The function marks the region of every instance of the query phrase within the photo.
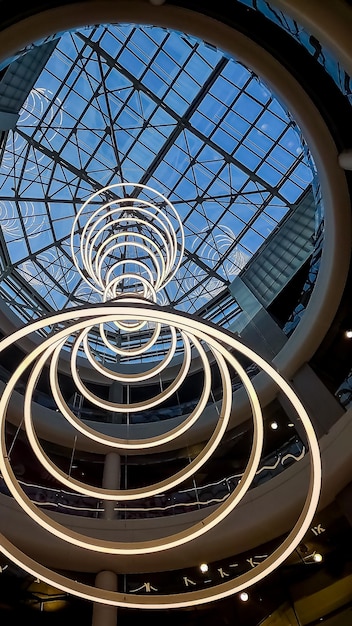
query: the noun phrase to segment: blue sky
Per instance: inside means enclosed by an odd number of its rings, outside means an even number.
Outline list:
[[[86,300],[93,301],[97,298],[82,281],[72,263],[69,247],[69,236],[73,221],[83,202],[101,187],[119,182],[142,182],[169,198],[180,215],[185,229],[185,257],[174,279],[166,288],[161,301],[174,303],[181,310],[195,312],[223,291],[292,208],[310,183],[312,176],[299,130],[281,104],[253,72],[213,47],[184,34],[150,26],[110,25],[64,34],[41,73],[21,112],[17,129],[9,136],[0,171],[0,209],[3,236],[11,263],[12,287],[8,271],[3,274],[0,288],[9,294],[19,275],[39,296],[39,314],[42,300],[55,310]],[[31,316],[29,304],[25,316]]]

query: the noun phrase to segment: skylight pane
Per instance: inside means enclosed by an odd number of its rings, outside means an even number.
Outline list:
[[[30,316],[30,303],[38,299],[38,311],[42,310],[44,297],[52,308],[96,300],[97,295],[83,285],[70,260],[70,230],[76,213],[87,198],[107,184],[123,182],[142,183],[155,188],[175,203],[186,232],[185,260],[176,277],[167,286],[167,299],[179,309],[195,312],[217,294],[226,293],[226,287],[251,258],[311,182],[311,170],[303,159],[303,148],[300,135],[282,106],[253,72],[214,47],[189,35],[147,25],[114,24],[98,26],[63,35],[20,112],[17,128],[9,134],[0,169],[0,211],[3,237],[10,261],[7,278],[0,282],[0,290],[9,294],[26,272],[28,289],[26,317]],[[106,198],[96,198],[96,206]]]

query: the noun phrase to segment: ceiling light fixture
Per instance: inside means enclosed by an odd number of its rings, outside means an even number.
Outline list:
[[[279,547],[252,570],[210,588],[173,595],[129,594],[105,590],[72,580],[37,563],[18,549],[5,537],[0,535],[0,543],[3,553],[28,572],[64,591],[92,601],[133,608],[179,608],[201,604],[242,592],[242,601],[248,601],[247,587],[261,580],[279,566],[299,544],[309,528],[319,500],[321,477],[319,445],[308,415],[292,388],[274,368],[252,350],[237,340],[233,333],[196,317],[156,305],[156,295],[171,279],[181,264],[184,238],[182,223],[171,203],[158,192],[139,184],[126,183],[107,187],[95,193],[82,207],[73,224],[71,246],[74,262],[83,279],[100,295],[102,303],[60,311],[28,324],[0,342],[0,352],[36,331],[52,326],[58,328],[24,358],[8,381],[0,401],[0,417],[1,439],[0,471],[12,495],[29,517],[54,536],[83,549],[113,555],[132,555],[151,554],[183,545],[213,529],[233,511],[249,489],[261,459],[264,429],[260,403],[254,387],[247,373],[233,353],[237,353],[255,364],[272,379],[293,406],[307,435],[311,467],[311,477],[303,509],[294,527]],[[6,447],[5,428],[8,407],[19,378],[30,367],[23,407],[24,425],[29,442],[39,461],[57,480],[77,492],[103,500],[129,500],[154,495],[171,489],[192,476],[214,453],[227,429],[232,411],[232,387],[230,370],[237,371],[248,397],[253,419],[253,441],[247,465],[240,481],[224,502],[199,522],[180,532],[146,541],[128,542],[105,540],[79,533],[55,520],[32,502],[16,479]],[[222,385],[222,399],[217,423],[209,440],[196,457],[184,468],[171,477],[140,489],[112,490],[88,485],[60,470],[46,454],[36,433],[32,414],[33,394],[44,367],[49,361],[51,390],[63,417],[82,435],[119,451],[143,450],[158,447],[178,437],[194,424],[202,414],[210,396],[212,385],[209,353],[217,363]],[[117,404],[100,399],[86,388],[77,371],[78,347],[82,345],[88,359],[94,367],[95,359],[89,345],[89,332],[94,326],[111,350],[120,350],[125,356],[133,352],[127,348],[117,348],[110,341],[105,329],[108,324],[123,332],[136,333],[142,328],[152,328],[151,337],[139,350],[146,351],[157,340],[162,326],[169,327],[171,356],[167,353],[158,366],[159,374],[172,359],[176,336],[183,342],[184,357],[177,375],[168,387],[146,402]],[[191,353],[198,353],[204,372],[204,386],[197,406],[183,422],[165,433],[143,439],[123,439],[99,432],[76,416],[65,402],[59,386],[58,367],[61,351],[69,340],[71,347],[71,367],[72,377],[79,391],[92,404],[109,411],[128,413],[160,404],[180,387],[190,369]],[[151,372],[132,374],[113,372],[97,364],[98,371],[115,380],[143,382],[151,377]],[[95,208],[102,196],[114,199]],[[141,251],[141,256],[129,258],[131,250]],[[82,235],[77,246],[77,230]],[[272,421],[271,428],[276,429],[279,425]]]

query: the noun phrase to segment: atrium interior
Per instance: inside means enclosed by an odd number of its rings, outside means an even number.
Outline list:
[[[54,626],[58,624],[131,625],[151,616],[154,623],[257,626],[344,626],[351,623],[352,605],[352,326],[351,285],[352,99],[351,4],[346,0],[305,2],[290,0],[221,0],[217,3],[176,0],[87,1],[31,2],[31,8],[3,7],[0,38],[0,417],[1,421],[0,500],[0,618]]]

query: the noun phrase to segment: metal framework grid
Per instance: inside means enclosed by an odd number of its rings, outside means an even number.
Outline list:
[[[69,244],[71,226],[82,204],[93,192],[111,184],[134,181],[161,191],[172,202],[179,214],[185,230],[185,248],[184,259],[176,275],[158,300],[161,305],[171,303],[179,310],[194,313],[206,310],[206,318],[218,320],[224,298],[227,314],[223,324],[228,327],[240,309],[234,299],[228,304],[229,293],[227,287],[298,201],[310,183],[312,175],[300,131],[289,115],[255,74],[214,47],[184,34],[156,27],[119,24],[89,28],[62,36],[20,112],[18,124],[8,136],[0,168],[1,266],[0,291],[7,302],[25,320],[83,302],[95,302],[95,295],[82,279],[72,263]]]

